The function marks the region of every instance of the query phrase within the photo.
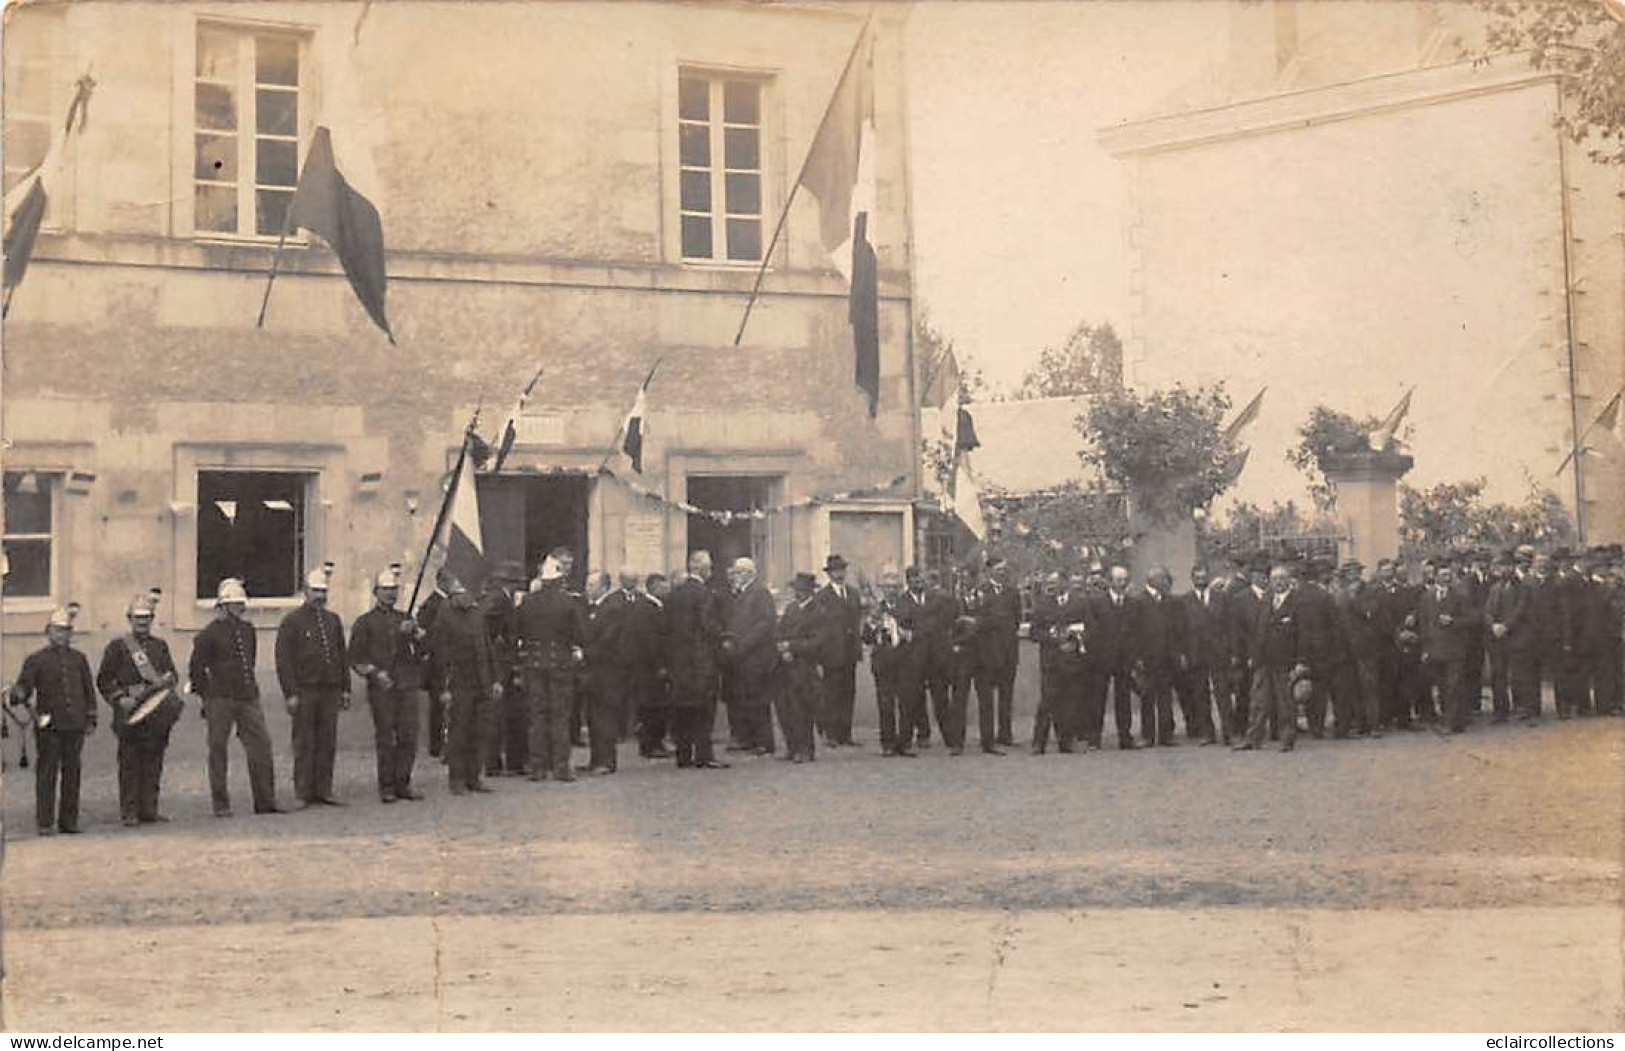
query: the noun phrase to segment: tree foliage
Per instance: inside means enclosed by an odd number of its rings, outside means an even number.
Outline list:
[[[1231,506],[1220,521],[1204,520],[1199,531],[1199,547],[1206,557],[1239,557],[1256,550],[1269,550],[1277,539],[1316,536],[1335,537],[1339,531],[1336,522],[1317,508],[1300,506],[1296,501],[1274,502],[1268,509],[1251,502],[1241,502]]]
[[[915,325],[914,334],[915,353],[920,363],[920,377],[932,377],[944,366],[950,356],[954,354],[960,378],[959,401],[962,403],[981,400],[993,400],[982,369],[967,362],[962,355],[958,355],[954,341],[934,324],[927,309],[922,308]]]
[[[1521,544],[1552,545],[1571,542],[1575,531],[1565,507],[1554,493],[1533,483],[1522,504],[1490,503],[1483,498],[1487,479],[1479,477],[1465,481],[1439,484],[1423,490],[1400,485],[1401,551],[1405,557],[1425,557],[1468,548],[1508,548]]]
[[[1554,72],[1562,79],[1566,103],[1558,123],[1573,141],[1586,146],[1592,159],[1609,164],[1625,163],[1625,22],[1611,15],[1601,0],[1479,0],[1479,6],[1490,15],[1484,48],[1474,58],[1485,63],[1498,54],[1525,52],[1534,68]]]
[[[1188,517],[1195,509],[1206,506],[1235,481],[1229,465],[1236,449],[1222,434],[1222,423],[1232,404],[1222,385],[1192,389],[1176,386],[1143,394],[1125,388],[1096,396],[1077,424],[1087,443],[1080,455],[1085,464],[1098,470],[1105,480],[1128,494],[1136,510],[1156,520],[1170,523]]]
[[[1018,579],[1027,579],[1054,571],[1069,572],[1096,560],[1108,562],[1121,556],[1129,529],[1122,496],[1072,483],[1055,491],[1014,500],[997,500],[995,517],[999,530],[997,552],[1008,561]]]
[[[1334,488],[1326,478],[1325,468],[1329,460],[1338,455],[1369,450],[1369,435],[1381,425],[1381,420],[1373,416],[1359,418],[1318,404],[1298,430],[1299,440],[1286,454],[1287,460],[1308,478],[1310,495],[1317,509],[1324,511],[1331,507],[1335,497]]]
[[[1017,400],[1058,397],[1089,396],[1120,391],[1123,386],[1123,344],[1109,321],[1096,325],[1081,321],[1060,347],[1046,347],[1041,352],[1039,361],[1025,373],[1016,395]]]

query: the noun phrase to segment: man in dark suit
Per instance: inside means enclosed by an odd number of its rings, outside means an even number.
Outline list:
[[[1052,575],[1043,595],[1036,600],[1031,620],[1033,640],[1039,645],[1042,682],[1041,702],[1035,718],[1031,752],[1036,755],[1045,753],[1051,728],[1055,731],[1059,752],[1074,753],[1082,722],[1082,704],[1085,688],[1087,636],[1085,579],[1080,572],[1063,581],[1058,573]]]
[[[1497,623],[1503,629],[1508,651],[1509,681],[1513,704],[1525,725],[1533,725],[1540,717],[1543,704],[1542,690],[1545,679],[1552,675],[1556,665],[1556,606],[1549,557],[1535,552],[1531,546],[1517,550],[1514,574],[1516,594],[1508,597],[1503,608],[1497,608],[1498,618],[1491,626],[1492,633],[1497,633]]]
[[[903,649],[906,655],[899,668],[899,696],[902,706],[900,717],[899,739],[904,748],[929,748],[930,723],[926,691],[931,640],[930,635],[934,613],[921,571],[912,565],[904,573],[905,588],[897,603],[897,619],[908,634]]]
[[[1016,589],[1010,586],[1007,566],[1002,560],[989,565],[988,578],[979,596],[976,610],[978,655],[977,686],[979,697],[984,691],[995,700],[997,718],[997,744],[1006,747],[1013,746],[1013,692],[1019,657],[1018,641],[1021,618],[1021,601]]]
[[[978,678],[979,657],[977,641],[978,628],[975,617],[980,589],[975,565],[973,563],[956,573],[949,590],[952,607],[947,661],[950,684],[950,707],[954,714],[953,719],[962,729],[968,726],[968,706],[974,683]],[[997,732],[993,698],[977,690],[979,743],[984,754],[1004,755],[996,745]],[[969,730],[964,730],[960,737],[960,743]]]
[[[1177,599],[1182,615],[1183,667],[1178,685],[1188,736],[1201,735],[1203,745],[1213,745],[1220,737],[1227,746],[1230,742],[1233,719],[1230,672],[1230,644],[1226,620],[1227,597],[1223,589],[1211,580],[1207,566],[1197,564],[1191,571],[1191,592]]]
[[[427,752],[430,757],[442,757],[446,725],[446,714],[437,690],[429,690],[427,701]],[[446,585],[448,578],[447,571],[443,568],[436,573],[435,590],[419,605],[415,618],[425,636],[433,629],[434,621],[447,599]]]
[[[885,756],[913,757],[917,754],[911,748],[912,727],[911,714],[917,699],[904,693],[921,679],[918,671],[919,655],[914,645],[912,620],[904,620],[902,578],[895,568],[887,567],[881,574],[881,598],[866,620],[863,629],[863,641],[871,647],[870,662],[875,684],[881,749]]]
[[[1478,615],[1477,620],[1479,627],[1469,640],[1469,650],[1464,673],[1464,684],[1470,712],[1481,711],[1487,641],[1483,626],[1490,591],[1493,583],[1488,552],[1476,548],[1467,559],[1464,570],[1459,574],[1459,584],[1470,598]]]
[[[863,614],[861,597],[847,583],[848,563],[839,553],[832,553],[826,560],[824,571],[829,581],[818,594],[818,610],[828,623],[828,650],[823,657],[822,701],[817,723],[826,743],[833,747],[854,746],[853,729],[856,667],[861,656],[861,633]]]
[[[754,560],[740,557],[729,570],[730,591],[721,649],[727,672],[726,685],[732,750],[753,751],[760,755],[773,754],[775,744],[770,700],[772,678],[778,656],[774,646],[778,615],[772,595],[758,579]]]
[[[1239,567],[1225,596],[1225,621],[1230,649],[1231,690],[1234,700],[1233,723],[1229,731],[1236,736],[1244,735],[1250,723],[1250,705],[1252,689],[1252,673],[1250,663],[1253,636],[1260,612],[1269,600],[1268,578],[1270,567],[1268,556],[1254,553],[1246,560],[1245,567]]]
[[[722,629],[721,611],[717,594],[711,586],[712,560],[708,551],[697,551],[688,559],[688,576],[672,593],[667,603],[669,633],[667,663],[672,689],[673,735],[676,746],[676,760],[678,768],[725,769],[728,765],[715,759],[711,738],[720,683],[718,651]]]
[[[1297,586],[1290,561],[1281,559],[1271,568],[1269,597],[1259,608],[1253,632],[1249,658],[1253,691],[1245,740],[1232,747],[1236,750],[1256,750],[1263,741],[1269,714],[1275,713],[1281,739],[1280,750],[1287,753],[1294,749],[1297,730],[1296,703],[1293,692],[1294,683],[1306,677],[1309,671],[1300,661]]]
[[[798,764],[815,761],[814,711],[820,698],[819,668],[828,644],[830,624],[815,604],[816,582],[811,573],[800,572],[789,582],[793,597],[777,623],[775,648],[778,660],[774,696],[779,722],[785,736],[787,759]]]
[[[1088,640],[1088,679],[1084,735],[1087,745],[1093,749],[1100,749],[1107,701],[1110,695],[1120,750],[1134,750],[1131,670],[1135,657],[1133,649],[1134,610],[1129,592],[1129,570],[1123,565],[1113,565],[1108,572],[1107,591],[1089,596],[1085,608],[1086,636]]]
[[[1450,734],[1461,733],[1466,729],[1468,706],[1466,683],[1466,664],[1472,651],[1472,639],[1480,625],[1480,614],[1470,593],[1456,581],[1454,565],[1446,561],[1436,564],[1434,581],[1419,598],[1417,620],[1422,639],[1422,661],[1429,668],[1440,687],[1445,719]]]
[[[459,580],[449,575],[446,580],[448,598],[440,609],[428,638],[430,661],[427,677],[432,691],[438,693],[448,714],[446,750],[450,794],[455,795],[492,792],[481,776],[485,766],[483,754],[503,691],[481,611],[475,606],[475,598]]]
[[[1140,687],[1141,747],[1176,746],[1171,690],[1185,646],[1181,633],[1184,618],[1171,594],[1172,576],[1165,567],[1157,567],[1149,574],[1144,588],[1131,603],[1132,646]]]
[[[590,611],[587,654],[594,686],[588,706],[588,732],[591,772],[598,775],[612,774],[618,770],[618,743],[627,728],[627,715],[634,682],[630,660],[635,657],[637,642],[629,628],[633,612],[642,600],[637,590],[638,576],[629,570],[619,573],[619,588],[603,595]]]
[[[1349,685],[1351,658],[1336,601],[1326,584],[1331,566],[1328,560],[1318,557],[1309,560],[1303,571],[1306,579],[1297,588],[1300,613],[1300,660],[1313,670],[1313,693],[1307,707],[1308,724],[1312,738],[1323,738],[1328,708],[1332,709],[1335,719],[1334,736],[1346,739],[1352,726],[1354,701]]]
[[[671,593],[664,574],[654,573],[644,579],[644,590],[628,621],[625,647],[636,711],[640,756],[652,759],[670,758],[672,753],[665,745],[670,717],[668,693],[669,687],[667,660],[669,628],[665,601]]]
[[[958,609],[955,596],[941,586],[940,575],[933,571],[925,577],[926,608],[921,627],[923,644],[925,648],[924,688],[937,722],[939,732],[951,755],[962,755],[966,734],[966,706],[957,703],[954,693],[955,675],[954,630]]]
[[[1485,603],[1486,645],[1489,668],[1493,723],[1503,723],[1509,719],[1512,709],[1510,635],[1509,620],[1522,618],[1521,604],[1527,602],[1527,596],[1516,573],[1514,552],[1507,550],[1498,555],[1493,570],[1493,578]]]
[[[1349,645],[1352,674],[1346,678],[1344,687],[1355,696],[1353,733],[1382,737],[1381,695],[1378,669],[1387,641],[1382,634],[1380,614],[1380,591],[1371,583],[1363,580],[1363,565],[1357,560],[1349,560],[1342,566],[1342,585],[1337,595],[1338,606]]]
[[[522,776],[529,767],[528,752],[529,739],[527,698],[519,678],[517,611],[527,581],[523,565],[516,560],[503,560],[497,566],[482,604],[498,675],[505,692],[498,706],[486,752],[486,776]]]

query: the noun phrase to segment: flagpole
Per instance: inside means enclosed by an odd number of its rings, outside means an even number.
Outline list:
[[[408,616],[413,613],[433,550],[448,517],[469,451],[469,438],[476,426],[479,414],[477,410],[465,429],[459,454],[451,475],[451,480],[437,515],[425,554],[421,561],[407,609]]]
[[[742,319],[733,341],[734,347],[739,345],[760,292],[768,265],[781,238],[792,205],[810,164],[813,151],[830,117],[834,103],[854,64],[879,4],[872,4],[830,97],[795,180],[791,186],[768,246],[762,257]]]
[[[280,268],[286,240],[290,231],[293,217],[293,201],[290,200],[274,254],[273,261],[255,328],[263,328],[272,289]],[[392,334],[389,340],[393,343]]]
[[[617,425],[617,430],[594,476],[603,475],[621,440],[625,428],[626,418],[624,414]],[[640,393],[646,392],[663,360],[663,355],[656,358],[639,389]]]

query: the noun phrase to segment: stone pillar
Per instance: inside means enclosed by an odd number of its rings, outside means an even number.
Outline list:
[[[1347,533],[1339,542],[1340,559],[1356,559],[1373,568],[1380,559],[1397,557],[1399,550],[1399,517],[1397,497],[1397,482],[1415,463],[1411,456],[1390,451],[1378,452],[1361,452],[1334,455],[1323,465],[1323,472],[1335,491],[1335,515]]]

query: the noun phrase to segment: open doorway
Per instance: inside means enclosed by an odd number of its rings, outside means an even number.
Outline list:
[[[590,561],[588,515],[591,480],[584,475],[566,474],[539,476],[502,474],[477,476],[477,490],[486,555],[493,565],[504,560],[519,560],[528,575],[534,575],[542,558],[555,547],[568,547],[576,557],[570,585],[577,589],[583,584]]]
[[[776,569],[769,564],[771,518],[739,517],[725,523],[704,515],[690,514],[688,518],[688,555],[700,550],[709,551],[719,572],[739,557],[750,557],[756,561],[759,573],[765,577]],[[688,502],[708,511],[748,512],[772,507],[782,480],[776,476],[729,475],[688,475],[686,481]]]

